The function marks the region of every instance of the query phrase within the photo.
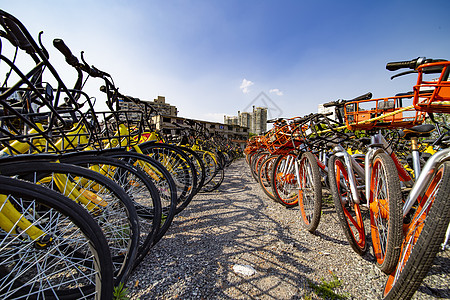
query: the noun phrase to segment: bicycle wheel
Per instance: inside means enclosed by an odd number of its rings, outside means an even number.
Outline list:
[[[424,278],[429,271],[443,241],[450,221],[450,202],[448,196],[450,193],[450,162],[443,162],[430,177],[431,179],[423,195],[419,198],[419,202],[402,244],[400,258],[395,270],[391,273],[386,283],[384,291],[384,299],[410,299],[419,287]]]
[[[146,155],[130,151],[114,150],[110,150],[108,151],[102,151],[101,155],[120,159],[140,169],[149,175],[158,190],[162,208],[161,224],[152,244],[146,245],[148,247],[147,251],[161,239],[170,226],[176,213],[176,206],[178,199],[176,187],[171,175],[163,165],[157,161]],[[137,260],[138,262],[142,259],[138,256]]]
[[[306,230],[313,232],[315,231],[320,221],[322,205],[322,189],[321,178],[319,174],[319,168],[315,156],[309,152],[302,153],[301,161],[299,162],[298,175],[300,182],[299,196],[298,201],[301,214],[302,223]]]
[[[189,148],[182,146],[178,146],[178,148],[185,152],[188,156],[191,162],[194,164],[196,172],[197,178],[197,186],[195,190],[195,194],[197,194],[201,189],[205,183],[206,176],[205,169],[205,165],[203,161],[197,153],[193,150]]]
[[[94,153],[90,152],[85,152],[67,155],[64,156],[59,160],[63,163],[68,163],[84,167],[98,172],[115,181],[130,197],[136,209],[138,217],[140,233],[139,245],[136,264],[149,252],[151,246],[154,242],[160,226],[162,213],[161,204],[159,193],[148,174],[130,164],[122,160],[104,156],[95,151]]]
[[[265,151],[257,154],[257,156],[252,160],[251,171],[253,177],[257,182],[259,181],[258,176],[258,172],[260,167],[263,162],[270,154],[269,152],[265,152]]]
[[[354,251],[360,255],[362,255],[367,251],[367,247],[365,229],[362,214],[360,209],[360,205],[354,202],[350,188],[347,169],[344,162],[339,158],[334,155],[329,159],[328,170],[329,174],[328,178],[337,216],[342,227],[345,235],[350,245]]]
[[[272,185],[271,183],[273,193],[279,203],[287,207],[292,207],[298,204],[298,184],[297,179],[295,173],[295,167],[297,156],[293,151],[287,155],[281,156],[275,161],[275,163],[271,180],[272,180]]]
[[[204,164],[205,168],[205,179],[203,185],[204,185],[208,184],[211,179],[215,176],[219,169],[215,156],[210,152],[209,151],[197,150],[196,152],[200,157]]]
[[[113,270],[111,257],[107,242],[99,226],[85,210],[71,200],[46,188],[27,182],[11,178],[0,176],[0,188],[3,200],[0,206],[1,215],[0,220],[0,298],[5,299],[95,299],[113,299]],[[5,228],[7,202],[13,206],[15,210],[21,217],[21,222],[11,223],[11,228]],[[36,238],[32,238],[32,230],[41,231]]]
[[[108,242],[113,260],[114,276],[116,283],[126,281],[131,272],[137,254],[139,238],[139,225],[136,210],[131,200],[124,190],[113,181],[98,173],[78,166],[67,164],[44,161],[34,161],[32,157],[25,158],[17,157],[13,160],[0,164],[1,174],[9,176],[18,176],[22,179],[47,187],[69,197],[73,201],[79,203],[80,207],[84,207],[90,213],[100,226]]]
[[[176,147],[171,145],[159,143],[148,142],[139,145],[139,150],[144,154],[160,162],[168,170],[172,177],[177,188],[177,201],[176,214],[180,213],[191,201],[195,194],[195,187],[197,184],[197,179],[195,167],[184,152]]]
[[[400,248],[403,236],[402,235],[402,198],[400,185],[395,165],[391,158],[385,153],[379,153],[374,158],[372,169],[369,200],[372,246],[375,258],[376,258],[378,267],[386,274],[391,273],[395,267],[400,253]]]
[[[218,172],[216,174],[208,183],[209,184],[204,185],[203,190],[205,192],[211,192],[219,188],[222,183],[224,179],[224,169],[222,168],[220,168]]]
[[[259,174],[258,179],[260,185],[263,191],[270,199],[275,200],[276,200],[275,196],[274,196],[272,191],[271,182],[272,182],[271,177],[273,174],[273,170],[274,164],[277,159],[280,156],[276,155],[277,156],[270,155],[272,156],[267,157],[261,165],[258,174]]]

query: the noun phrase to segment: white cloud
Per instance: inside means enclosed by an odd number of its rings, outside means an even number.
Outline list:
[[[283,94],[283,92],[278,89],[271,89],[270,88],[269,93],[274,93],[279,96],[282,96]]]
[[[249,87],[255,84],[251,81],[244,78],[241,84],[240,88],[244,94],[249,93]]]

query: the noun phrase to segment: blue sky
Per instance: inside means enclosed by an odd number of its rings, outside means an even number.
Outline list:
[[[180,116],[215,121],[223,121],[223,115],[237,115],[263,91],[278,107],[284,117],[300,116],[317,111],[318,104],[341,98],[348,99],[370,91],[377,97],[383,97],[410,90],[416,79],[412,75],[390,81],[391,73],[385,70],[386,62],[411,59],[420,56],[450,59],[450,0],[406,1],[337,1],[325,0],[305,1],[231,0],[189,1],[185,0],[165,1],[74,0],[36,1],[9,0],[3,3],[1,8],[17,17],[35,38],[40,30],[44,30],[44,42],[50,51],[50,60],[68,83],[72,81],[74,74],[51,44],[54,37],[62,38],[78,57],[83,50],[88,62],[111,74],[122,93],[149,100],[161,95],[166,97],[166,101],[178,107]],[[98,90],[99,82],[93,81],[87,88],[90,94],[97,97],[99,106],[103,101]]]

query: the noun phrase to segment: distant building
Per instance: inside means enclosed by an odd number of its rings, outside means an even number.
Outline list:
[[[242,127],[248,128],[250,133],[260,135],[264,133],[267,129],[267,108],[263,107],[257,107],[253,106],[253,112],[242,112],[238,111],[238,116],[224,116],[224,123],[231,125],[238,125]]]
[[[238,124],[243,127],[251,128],[251,113],[246,112],[242,112],[242,113],[238,111]]]
[[[253,105],[252,122],[252,126],[250,129],[251,132],[260,135],[267,131],[267,108],[260,107],[256,107],[256,109]]]
[[[234,116],[224,116],[224,124],[231,125],[240,125],[238,121],[238,117]]]
[[[149,105],[155,110],[157,116],[158,115],[162,115],[177,116],[178,112],[177,107],[169,104],[165,102],[165,97],[163,96],[158,96],[157,98],[152,101],[138,100],[144,102]],[[120,104],[120,108],[124,110],[138,110],[143,111],[143,109],[141,105],[131,102],[125,101],[121,101]]]
[[[200,120],[194,120],[195,121],[201,123],[204,127],[209,132],[210,136],[220,135],[231,140],[236,143],[245,143],[249,137],[249,129],[238,125],[230,124],[225,124]],[[181,128],[174,124],[178,124],[182,126],[186,126],[185,120],[193,120],[176,116],[160,115],[152,117],[152,123],[155,124],[157,130],[159,130],[165,134],[178,135],[182,132]]]

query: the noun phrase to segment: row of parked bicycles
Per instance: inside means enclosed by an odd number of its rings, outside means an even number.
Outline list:
[[[183,125],[183,141],[172,141],[153,130],[149,120],[155,112],[152,107],[136,98],[121,94],[108,73],[86,63],[83,52],[80,61],[61,39],[54,39],[53,44],[64,56],[69,68],[78,76],[70,88],[61,78],[50,59],[41,31],[36,41],[19,20],[7,12],[0,10],[0,71],[3,77],[0,94],[0,299],[112,299],[114,287],[125,283],[134,269],[166,233],[174,217],[186,207],[198,192],[216,190],[223,181],[224,169],[238,154],[225,139],[218,137],[210,138],[193,120]],[[96,99],[88,95],[83,89],[88,79],[100,81],[99,86],[106,100],[108,111],[98,111],[94,109]],[[129,101],[140,105],[140,110],[122,110],[120,102]]]
[[[252,174],[268,197],[288,207],[299,205],[301,222],[308,231],[314,232],[320,223],[323,191],[330,191],[338,218],[349,244],[356,253],[363,256],[371,243],[377,266],[388,276],[383,293],[383,299],[408,299],[412,297],[429,271],[438,252],[449,250],[450,224],[450,141],[448,119],[450,111],[450,62],[440,59],[427,59],[422,57],[408,61],[387,63],[386,68],[391,71],[409,69],[391,77],[416,74],[417,80],[412,91],[398,94],[392,97],[373,99],[371,92],[351,100],[338,100],[323,104],[325,112],[288,119],[271,120],[273,128],[264,135],[250,138],[245,152]],[[370,235],[364,223],[365,215],[370,216]]]

